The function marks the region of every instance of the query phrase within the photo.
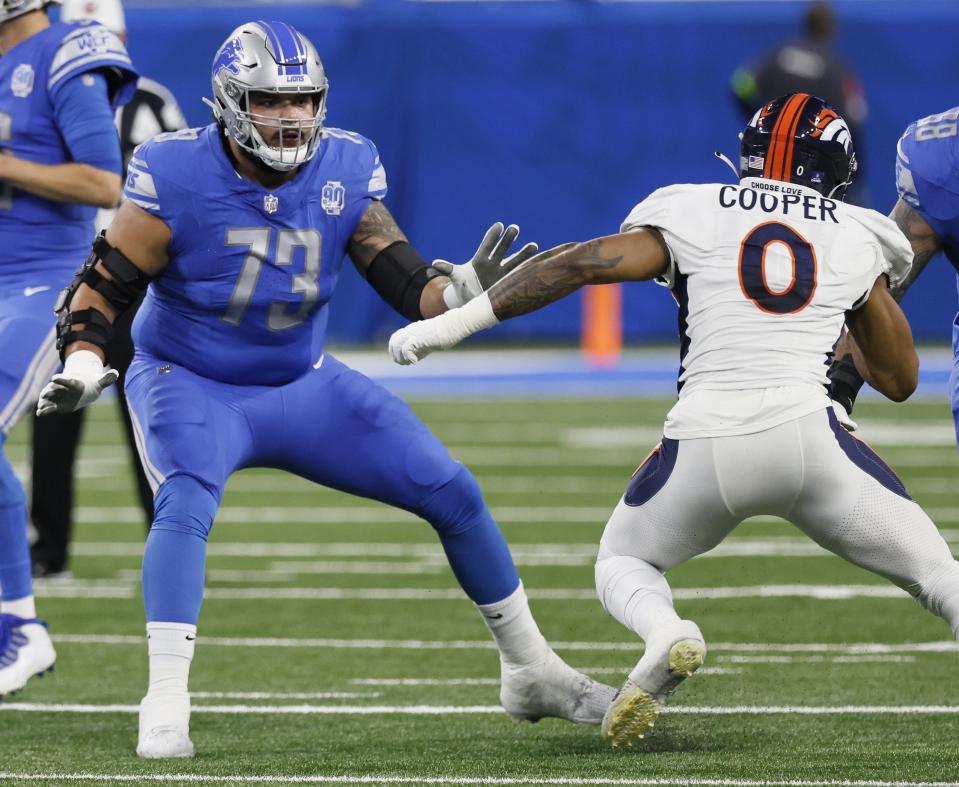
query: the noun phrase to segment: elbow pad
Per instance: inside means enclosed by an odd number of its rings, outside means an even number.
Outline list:
[[[400,241],[390,245],[378,253],[367,269],[366,278],[382,299],[408,320],[415,321],[422,319],[420,308],[420,301],[423,290],[431,279],[444,275],[425,262],[408,243]]]
[[[65,347],[77,341],[86,341],[104,350],[112,334],[112,322],[99,310],[93,307],[72,312],[70,308],[73,297],[81,284],[85,284],[100,294],[120,313],[126,311],[143,293],[151,279],[120,251],[111,245],[105,238],[105,232],[101,232],[94,241],[91,253],[77,272],[69,285],[61,292],[54,308],[57,318],[57,348],[63,361]],[[112,278],[106,278],[95,267],[99,261]],[[82,324],[83,328],[77,329],[76,324]]]

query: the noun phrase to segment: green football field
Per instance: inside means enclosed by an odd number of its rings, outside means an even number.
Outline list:
[[[699,622],[710,646],[705,668],[682,687],[650,736],[633,750],[612,751],[594,729],[550,719],[534,725],[515,723],[498,709],[498,661],[480,617],[458,590],[430,528],[405,513],[319,488],[273,471],[244,471],[232,479],[211,539],[206,596],[192,676],[194,761],[146,763],[135,756],[137,705],[147,684],[144,625],[138,578],[143,531],[113,402],[92,407],[80,463],[73,580],[39,583],[40,612],[50,623],[59,654],[57,670],[0,706],[0,785],[130,784],[599,784],[656,785],[959,784],[959,655],[946,625],[886,582],[823,552],[783,520],[749,520],[715,551],[669,573],[680,613]],[[592,561],[603,526],[633,470],[656,441],[669,400],[570,400],[441,400],[413,402],[418,413],[476,474],[514,552],[542,629],[564,659],[599,679],[619,685],[643,646],[602,610],[594,595]],[[857,409],[862,435],[884,455],[955,546],[959,548],[959,467],[945,401],[921,400],[901,405],[864,401]],[[14,461],[26,462],[26,430],[21,425],[11,439]]]

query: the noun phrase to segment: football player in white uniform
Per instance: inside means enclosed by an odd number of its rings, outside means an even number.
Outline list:
[[[788,518],[823,547],[896,583],[959,632],[959,565],[930,519],[911,498],[891,468],[839,424],[826,392],[826,371],[844,320],[858,343],[872,385],[892,400],[905,400],[917,385],[918,362],[908,323],[887,289],[909,273],[912,248],[894,222],[877,212],[842,203],[841,198],[857,167],[846,122],[819,98],[796,93],[772,101],[757,112],[741,136],[740,184],[677,185],[656,191],[631,211],[618,235],[557,247],[532,259],[464,307],[402,329],[390,339],[391,354],[399,364],[414,363],[433,350],[450,347],[472,333],[546,305],[587,284],[656,279],[670,288],[678,303],[681,346],[678,401],[667,416],[663,440],[634,474],[603,535],[595,570],[597,593],[607,611],[646,642],[646,649],[605,716],[602,730],[613,746],[631,745],[651,727],[667,695],[702,664],[707,649],[697,624],[677,616],[664,572],[716,546],[742,519],[759,514]]]

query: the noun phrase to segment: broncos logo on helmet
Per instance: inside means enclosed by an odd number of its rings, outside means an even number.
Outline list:
[[[856,159],[848,126],[839,113],[822,99],[805,93],[794,93],[770,101],[755,114],[741,135],[740,177],[759,177],[795,183],[813,188],[828,197],[842,198],[857,169]]]

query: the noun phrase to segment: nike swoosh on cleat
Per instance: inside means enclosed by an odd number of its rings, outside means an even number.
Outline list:
[[[196,640],[196,636],[186,635],[185,639],[188,641],[194,641]]]
[[[35,294],[46,291],[50,290],[50,286],[37,286],[35,287],[28,287],[24,288],[24,296],[29,297]]]

